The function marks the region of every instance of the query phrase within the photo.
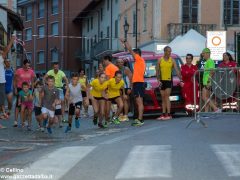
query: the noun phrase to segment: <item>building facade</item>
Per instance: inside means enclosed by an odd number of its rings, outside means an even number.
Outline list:
[[[81,64],[79,60],[75,58],[75,51],[81,47],[80,39],[81,31],[80,26],[76,26],[73,22],[73,20],[76,16],[85,6],[89,2],[85,1],[78,1],[78,3],[73,0],[34,0],[30,1],[26,0],[18,0],[18,11],[21,13],[24,20],[24,24],[25,28],[22,34],[19,34],[19,38],[21,38],[25,43],[25,44],[22,56],[18,56],[18,66],[21,66],[22,60],[26,57],[32,61],[32,65],[36,72],[45,72],[49,70],[54,62],[59,62],[60,66],[68,75],[72,72],[77,71],[81,68]]]
[[[5,7],[15,12],[17,12],[17,0],[0,0],[0,4]]]
[[[122,51],[123,49],[119,43],[118,38],[126,38],[131,43],[132,47],[138,47],[144,50],[148,50],[157,52],[161,52],[163,48],[176,37],[179,35],[184,35],[189,29],[194,29],[206,37],[206,31],[227,31],[227,50],[236,51],[236,42],[235,34],[240,32],[240,0],[211,0],[211,2],[208,0],[101,0],[92,0],[85,9],[82,10],[74,20],[75,24],[81,24],[82,34],[83,39],[82,44],[82,48],[77,52],[77,57],[82,61],[83,65],[95,72],[97,64],[100,58],[104,53]]]

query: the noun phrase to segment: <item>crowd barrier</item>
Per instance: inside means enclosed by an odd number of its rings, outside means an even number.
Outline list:
[[[208,125],[202,120],[205,118],[213,117],[220,114],[240,114],[240,67],[234,67],[232,68],[219,68],[208,70],[200,70],[196,71],[193,78],[194,104],[194,118],[188,123],[187,127],[189,127],[193,121],[200,123],[205,127]],[[203,75],[204,71],[209,71],[212,75],[209,79],[210,84],[209,97],[208,99],[204,101],[202,91],[204,87],[202,83]],[[212,108],[207,108],[211,100],[219,109],[216,113]]]

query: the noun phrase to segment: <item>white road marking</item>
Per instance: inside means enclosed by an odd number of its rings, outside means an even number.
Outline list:
[[[74,147],[69,147],[61,148],[53,152],[42,157],[28,167],[24,168],[23,173],[16,174],[19,175],[38,175],[53,176],[53,180],[57,180],[59,179],[71,169],[82,159],[86,156],[92,151],[94,150],[95,146],[72,146]]]
[[[157,178],[161,177],[168,178],[172,177],[171,160],[171,146],[169,145],[151,145],[149,146],[135,146],[129,154],[120,170],[116,176],[115,179],[121,179],[140,178]]]
[[[156,130],[158,130],[166,126],[158,126],[160,127],[155,127],[147,129],[141,130],[139,130],[133,133],[132,134],[119,136],[119,137],[108,140],[101,143],[99,144],[107,145],[111,144],[127,139],[140,134],[150,132]]]
[[[228,174],[228,176],[240,176],[240,145],[236,144],[232,144],[234,145],[213,145],[211,146],[213,150],[217,156],[220,162],[221,162],[225,169]]]

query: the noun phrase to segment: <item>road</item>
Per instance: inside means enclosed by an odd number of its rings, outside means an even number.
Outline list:
[[[129,122],[125,122],[118,126],[113,126],[109,129],[104,130],[100,130],[92,126],[90,120],[82,121],[80,130],[75,130],[69,135],[65,135],[61,140],[57,139],[51,141],[54,137],[42,138],[39,141],[35,140],[14,142],[15,148],[11,149],[13,142],[0,142],[0,160],[1,171],[1,175],[32,175],[45,177],[41,179],[82,180],[98,180],[131,179],[162,180],[166,179],[173,180],[240,180],[240,120],[239,115],[230,115],[226,116],[219,114],[203,120],[208,124],[208,128],[203,128],[201,125],[194,122],[188,129],[185,128],[191,118],[185,117],[179,117],[169,121],[146,120],[144,127],[131,127]],[[10,170],[16,172],[5,172]]]

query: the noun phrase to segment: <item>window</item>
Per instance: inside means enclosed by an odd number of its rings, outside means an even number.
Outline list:
[[[137,20],[136,16],[136,12],[134,9],[133,14],[133,30],[132,30],[134,38],[136,35],[136,23],[137,25],[136,20]]]
[[[21,60],[18,56],[16,60],[17,64],[16,64],[18,67],[21,66]]]
[[[110,1],[108,0],[107,1],[107,10],[109,10],[110,5]]]
[[[32,61],[32,53],[31,52],[27,52],[26,55],[27,59],[31,61]]]
[[[87,41],[87,53],[89,53],[89,38]]]
[[[118,20],[115,20],[115,38],[118,38]]]
[[[147,0],[144,0],[143,7],[143,32],[147,31]]]
[[[25,30],[26,35],[25,40],[28,41],[32,40],[32,30],[33,29],[29,28]]]
[[[26,21],[31,21],[32,19],[32,6],[27,6],[26,9]]]
[[[54,35],[59,35],[58,28],[58,22],[54,22],[56,23],[52,23],[51,26],[51,30],[52,30],[51,34]]]
[[[91,17],[91,29],[93,29],[93,17]]]
[[[94,43],[97,43],[97,35],[95,35],[94,38]]]
[[[40,38],[44,38],[45,30],[44,25],[42,25],[38,27],[38,37]]]
[[[110,28],[111,27],[107,26],[107,37],[106,35],[107,38],[110,37]]]
[[[103,40],[103,30],[102,32],[101,30],[100,35],[101,40]]]
[[[37,63],[39,64],[43,64],[44,62],[44,51],[39,51],[37,54]]]
[[[57,49],[55,48],[51,50],[51,58],[52,62],[58,62],[59,60],[59,54]]]
[[[52,14],[57,14],[58,12],[58,0],[52,0]]]
[[[100,13],[100,18],[102,22],[103,20],[103,8],[101,8]]]
[[[39,2],[38,9],[38,17],[40,18],[44,17],[44,0],[40,0]]]
[[[229,25],[239,25],[240,23],[240,0],[224,0],[224,24]]]
[[[87,31],[89,32],[90,27],[90,23],[88,18],[87,20]]]
[[[182,5],[183,5],[182,8],[182,22],[185,23],[198,23],[198,0],[183,0]]]

